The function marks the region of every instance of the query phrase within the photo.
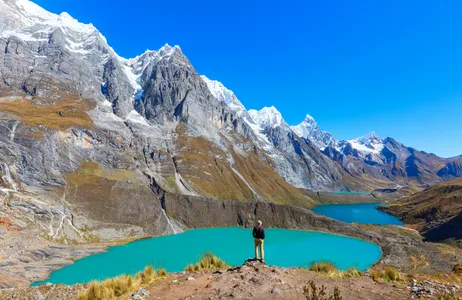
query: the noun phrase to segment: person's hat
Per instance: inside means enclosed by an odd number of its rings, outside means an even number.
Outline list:
[[[257,223],[258,225],[262,225],[262,221],[260,220],[258,220]]]

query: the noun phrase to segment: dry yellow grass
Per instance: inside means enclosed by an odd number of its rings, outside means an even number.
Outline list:
[[[336,268],[332,263],[328,262],[314,262],[307,270],[312,271],[318,273],[323,276],[329,278],[354,278],[363,276],[362,272],[355,268],[350,268],[346,271],[341,271]]]
[[[108,300],[120,298],[128,295],[134,291],[144,286],[148,285],[157,280],[164,278],[167,274],[165,269],[154,270],[153,266],[151,264],[135,275],[134,279],[131,275],[126,275],[113,278],[102,281],[103,282],[93,281],[86,290],[80,293],[77,299],[80,300]]]
[[[202,255],[202,256],[200,261],[195,264],[189,264],[185,269],[186,272],[190,272],[191,273],[204,270],[214,270],[228,268],[229,266],[226,262],[221,259],[217,257],[212,253],[208,252],[207,252]]]
[[[407,281],[407,278],[396,269],[390,266],[388,266],[381,270],[379,269],[373,269],[370,271],[370,275],[373,280],[377,282],[398,282]]]
[[[141,184],[140,179],[136,177],[135,171],[131,170],[121,169],[111,169],[103,167],[99,163],[95,162],[84,162],[80,167],[73,172],[66,175],[66,178],[69,183],[79,186],[85,184],[93,184],[97,181],[103,179],[107,181],[115,182],[119,182],[130,181],[132,184],[137,185]]]
[[[59,99],[39,99],[35,98],[31,99],[21,98],[12,99],[8,98],[0,98],[0,110],[17,116],[21,121],[32,128],[47,128],[53,130],[64,130],[73,127],[78,127],[91,129],[93,126],[92,120],[86,112],[93,109],[95,105],[94,102],[71,95],[66,95]],[[32,134],[39,136],[39,133]]]

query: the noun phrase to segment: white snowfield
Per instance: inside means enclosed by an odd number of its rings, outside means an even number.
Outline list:
[[[7,37],[14,36],[26,41],[47,41],[50,33],[57,29],[61,29],[64,34],[68,37],[66,40],[66,47],[69,51],[83,55],[89,53],[89,47],[96,38],[102,38],[105,42],[106,40],[92,24],[84,24],[71,17],[68,13],[64,12],[59,15],[51,13],[32,2],[27,0],[15,0],[6,2],[4,0],[0,5],[0,20],[4,20],[0,24],[1,37]]]
[[[382,152],[383,146],[384,148],[383,141],[373,132],[361,137],[348,141],[352,146],[353,148],[363,152],[367,152],[377,154],[379,154],[381,150]]]

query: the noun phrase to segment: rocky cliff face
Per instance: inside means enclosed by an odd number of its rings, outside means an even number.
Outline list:
[[[27,0],[17,0],[0,4],[2,31],[0,43],[5,51],[1,52],[0,115],[1,188],[3,196],[2,214],[11,215],[25,210],[51,224],[48,233],[53,239],[63,239],[67,242],[86,242],[94,235],[107,240],[120,237],[172,233],[181,230],[182,226],[166,215],[162,203],[151,189],[153,182],[166,190],[181,194],[247,201],[265,201],[309,206],[313,203],[308,197],[285,181],[273,168],[265,152],[252,142],[255,138],[252,128],[226,102],[213,95],[204,79],[200,77],[178,47],[163,46],[159,51],[149,51],[133,59],[122,59],[108,46],[103,36],[90,24],[82,24],[64,13],[58,16],[47,12]]]

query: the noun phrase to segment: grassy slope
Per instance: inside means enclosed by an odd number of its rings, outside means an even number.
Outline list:
[[[86,112],[92,110],[95,106],[94,102],[74,95],[63,93],[55,99],[47,99],[36,97],[29,99],[22,97],[0,97],[0,111],[2,111],[17,116],[20,120],[34,131],[33,135],[40,138],[46,130],[56,130],[61,131],[73,127],[77,127],[91,129],[93,128],[93,123],[90,117]]]
[[[451,181],[435,185],[425,190],[399,200],[382,209],[397,216],[405,222],[420,231],[429,240],[434,241],[438,241],[450,239],[462,239],[462,179],[460,178]]]
[[[201,195],[222,200],[231,200],[250,201],[254,200],[253,190],[267,201],[280,204],[290,204],[309,207],[315,203],[301,191],[287,183],[283,178],[272,169],[270,162],[257,153],[248,151],[243,154],[237,153],[230,144],[226,144],[227,151],[222,150],[213,143],[202,137],[192,137],[187,135],[180,125],[177,129],[178,137],[176,142],[179,152],[174,158],[179,172]],[[232,170],[229,160],[230,155],[234,161],[233,167],[242,177]]]

